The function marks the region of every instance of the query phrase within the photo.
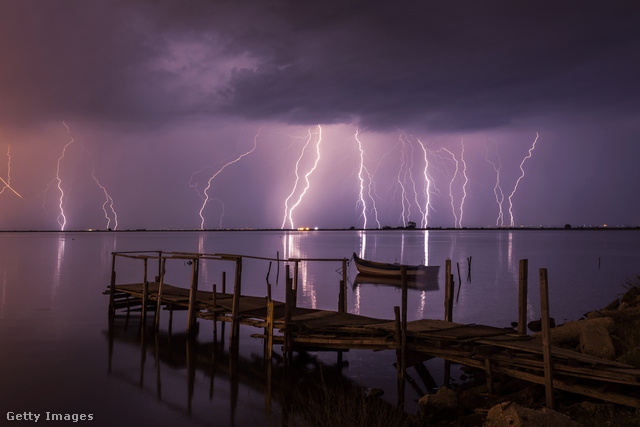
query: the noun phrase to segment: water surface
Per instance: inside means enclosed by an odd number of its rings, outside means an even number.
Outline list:
[[[379,261],[442,266],[438,283],[425,289],[408,291],[408,320],[444,317],[444,263],[450,258],[457,287],[453,321],[505,327],[517,319],[518,264],[520,259],[529,259],[528,318],[539,318],[538,269],[548,269],[551,315],[559,322],[577,319],[590,310],[601,308],[623,291],[623,283],[640,273],[640,230],[433,230],[336,231],[282,232],[277,231],[0,233],[0,409],[4,418],[7,412],[82,414],[93,414],[92,425],[112,425],[126,418],[128,424],[138,421],[148,425],[232,425],[263,424],[279,416],[280,401],[274,396],[270,415],[265,414],[265,398],[261,367],[262,341],[248,335],[257,331],[242,327],[238,374],[230,374],[224,351],[216,362],[207,359],[212,341],[211,322],[201,322],[197,348],[188,348],[180,335],[184,330],[184,313],[175,314],[171,344],[168,337],[168,316],[163,313],[160,337],[146,336],[142,346],[136,314],[126,324],[121,320],[110,337],[108,333],[108,297],[102,294],[110,280],[111,252],[148,250],[241,254],[277,258],[350,258],[352,253]],[[357,386],[384,388],[387,401],[396,401],[395,352],[345,351],[342,374]],[[298,306],[337,310],[341,262],[301,264]],[[400,289],[382,285],[353,285],[356,269],[348,263],[348,312],[393,320],[393,306],[402,303]],[[274,299],[284,301],[284,267],[279,271],[274,263],[246,259],[243,265],[243,294],[266,296],[268,271]],[[222,271],[226,271],[230,289],[234,263],[211,262],[201,266],[200,289],[211,290],[214,283],[221,287]],[[167,283],[188,287],[191,269],[185,262],[175,261],[167,265]],[[142,281],[140,262],[117,260],[118,283]],[[315,370],[320,366],[335,367],[339,356],[334,352],[305,353],[305,369]],[[441,361],[433,360],[425,363],[437,381],[441,381]],[[409,409],[420,395],[409,386],[405,391]],[[467,261],[471,256],[471,272]]]

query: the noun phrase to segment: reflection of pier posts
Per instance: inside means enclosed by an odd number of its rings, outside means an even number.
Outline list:
[[[292,289],[292,308],[296,308],[297,306],[297,295],[298,287],[299,265],[299,260],[295,260],[294,265],[294,273]]]
[[[155,358],[156,378],[157,396],[160,401],[162,398],[162,393],[160,369],[160,355],[159,334],[157,330],[155,333],[154,349],[155,351]]]
[[[237,257],[236,260],[235,276],[233,301],[232,312],[232,322],[230,346],[230,353],[232,353],[238,348],[239,332],[239,313],[241,293],[241,285],[242,263],[242,257]]]
[[[445,321],[452,322],[453,302],[453,288],[454,286],[453,281],[453,277],[451,273],[451,260],[447,258],[445,265]],[[444,362],[444,377],[443,381],[446,386],[450,383],[450,361],[446,360]]]
[[[116,254],[112,252],[112,267],[110,287],[110,294],[109,313],[109,318],[112,322],[115,315],[115,285],[116,279],[115,264]]]

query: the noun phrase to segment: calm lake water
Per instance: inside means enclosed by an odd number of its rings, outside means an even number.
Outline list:
[[[160,338],[148,337],[142,346],[137,316],[133,313],[128,323],[120,317],[109,335],[107,310],[108,296],[101,294],[109,284],[112,251],[161,251],[241,254],[274,258],[350,258],[353,252],[372,260],[441,266],[439,282],[424,289],[409,289],[408,320],[444,317],[444,264],[451,258],[457,286],[459,264],[461,285],[455,289],[454,321],[506,327],[517,320],[518,260],[529,259],[529,319],[539,318],[539,268],[548,269],[550,312],[558,323],[579,318],[586,312],[603,307],[624,291],[623,284],[640,273],[640,230],[436,230],[378,231],[319,231],[297,232],[257,231],[183,232],[130,232],[0,233],[0,425],[13,414],[41,414],[40,422],[49,414],[91,414],[91,425],[113,425],[124,420],[129,425],[248,425],[279,424],[280,400],[274,391],[270,415],[266,415],[265,386],[261,371],[262,340],[249,335],[260,331],[241,327],[239,370],[230,374],[224,352],[215,361],[211,360],[212,322],[201,321],[196,348],[187,346],[181,336],[185,328],[185,312],[175,312],[172,338],[168,338],[168,313],[163,312]],[[358,350],[343,353],[342,374],[357,386],[384,389],[387,401],[396,403],[395,352]],[[312,262],[301,264],[298,306],[333,310],[337,309],[341,262]],[[349,263],[348,312],[393,320],[393,307],[401,304],[401,290],[391,286],[367,284],[353,285],[356,269]],[[284,271],[266,261],[246,259],[243,265],[243,294],[266,296],[268,274],[274,299],[284,301]],[[232,286],[234,263],[214,262],[201,266],[200,289],[211,290],[214,283],[220,284],[222,271],[227,271],[227,292]],[[166,283],[188,287],[191,267],[180,260],[168,262]],[[118,283],[140,282],[143,275],[141,262],[117,260]],[[335,352],[305,352],[304,368],[335,367],[338,358]],[[437,382],[441,381],[442,360],[424,363]],[[420,393],[407,385],[406,392],[407,409],[412,411]],[[426,393],[428,387],[418,381],[418,387]]]

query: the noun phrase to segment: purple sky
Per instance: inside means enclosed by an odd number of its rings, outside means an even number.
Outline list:
[[[433,227],[521,226],[640,225],[640,57],[640,4],[636,1],[419,1],[165,1],[3,0],[0,7],[0,176],[22,199],[7,187],[0,193],[0,230],[115,228],[113,211],[102,212],[111,202],[117,217],[117,229],[281,228],[305,226],[327,228],[400,226],[410,221]],[[499,165],[503,216],[496,198],[496,171],[488,159]],[[509,199],[534,142],[516,192]],[[294,190],[297,169],[300,183]]]

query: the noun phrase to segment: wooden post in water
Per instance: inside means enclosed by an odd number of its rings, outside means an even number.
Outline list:
[[[289,276],[290,276],[290,267],[288,263],[285,267],[285,305],[284,346],[283,354],[285,365],[286,363],[287,367],[290,362],[290,349],[291,345],[290,338],[290,324],[292,313],[292,301],[291,303],[292,295],[292,291],[291,289],[292,285],[292,281]]]
[[[222,274],[222,293],[226,293],[226,271],[223,271]]]
[[[546,406],[552,410],[554,406],[553,397],[553,379],[551,355],[550,340],[550,328],[548,292],[548,288],[547,269],[541,268],[539,272],[540,276],[540,290],[542,334],[543,356],[543,360],[545,383]]]
[[[157,298],[156,312],[155,314],[154,325],[155,331],[158,331],[159,327],[160,316],[162,300],[162,296],[164,277],[165,272],[166,258],[163,258],[160,263],[159,280]]]
[[[471,264],[472,258],[470,255],[467,259],[468,265],[468,270],[467,281],[471,281]]]
[[[273,342],[273,337],[274,315],[274,305],[273,300],[269,299],[267,302],[267,328],[266,351],[265,358],[267,363],[271,365]]]
[[[110,294],[109,311],[109,315],[112,319],[115,314],[115,286],[116,279],[115,264],[116,254],[112,252],[112,267],[110,287]]]
[[[162,263],[163,260],[162,255],[162,251],[158,251],[158,278],[160,278],[161,275],[162,277],[162,273],[164,269],[164,265]],[[157,280],[159,281],[159,279]]]
[[[242,262],[242,257],[236,257],[236,263],[234,287],[232,314],[232,322],[230,346],[230,351],[236,348],[237,346],[239,335],[239,310],[241,294],[241,284]]]
[[[347,260],[345,257],[342,261],[342,271],[341,292],[343,296],[342,301],[342,302],[341,312],[346,314],[348,305],[347,302],[347,294],[346,290],[347,286]]]
[[[297,306],[297,293],[298,287],[299,265],[299,260],[295,260],[294,265],[294,273],[292,289],[292,308],[296,308]]]
[[[212,302],[214,311],[213,314],[213,338],[214,342],[213,349],[215,353],[215,351],[217,347],[216,345],[217,337],[217,297],[216,295],[217,291],[217,287],[214,283],[213,285],[212,296]]]
[[[518,306],[519,310],[518,321],[518,334],[522,336],[527,336],[527,308],[528,286],[528,259],[521,259],[519,262],[519,283]]]
[[[199,263],[199,257],[197,257],[192,260],[192,274],[190,290],[189,298],[188,315],[187,334],[191,335],[195,333],[196,314],[196,304],[198,285]]]
[[[453,300],[453,284],[451,272],[451,260],[447,258],[445,266],[445,321],[452,322]]]
[[[146,313],[148,298],[148,291],[147,270],[148,258],[145,257],[143,261],[144,265],[143,289],[143,294],[141,312],[141,323],[144,328],[146,320]]]

